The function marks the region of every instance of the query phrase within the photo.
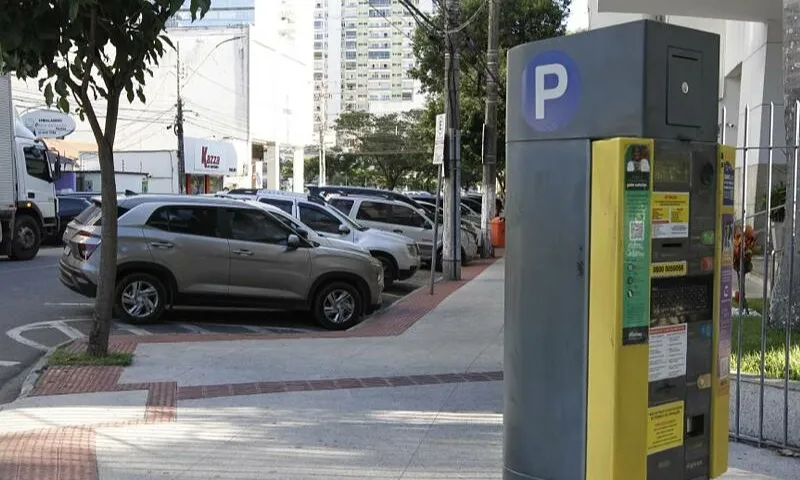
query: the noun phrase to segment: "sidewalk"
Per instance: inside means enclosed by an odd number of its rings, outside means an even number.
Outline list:
[[[114,349],[135,350],[136,356],[132,367],[59,368],[48,370],[32,395],[0,411],[0,480],[268,479],[502,479],[502,418],[503,260],[464,268],[464,282],[439,285],[433,298],[423,289],[402,300],[384,314],[347,333],[287,336],[210,337],[190,335],[115,339]],[[731,470],[725,479],[790,480],[799,478],[800,462],[740,445],[731,445]]]

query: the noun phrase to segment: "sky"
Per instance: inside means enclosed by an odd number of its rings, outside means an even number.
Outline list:
[[[588,27],[588,0],[573,0],[570,9],[570,13],[567,24],[567,31],[573,31],[579,29],[584,29]]]

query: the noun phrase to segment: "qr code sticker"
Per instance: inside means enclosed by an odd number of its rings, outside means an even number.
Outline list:
[[[643,241],[645,232],[644,231],[644,222],[640,221],[631,221],[629,224],[629,236],[630,240],[635,241]]]

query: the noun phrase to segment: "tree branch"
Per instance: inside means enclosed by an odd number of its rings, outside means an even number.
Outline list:
[[[91,9],[90,26],[89,51],[89,56],[84,66],[83,76],[80,87],[80,93],[82,97],[87,98],[88,87],[91,79],[92,68],[95,62],[96,54],[96,39],[97,15],[96,6],[92,6]]]

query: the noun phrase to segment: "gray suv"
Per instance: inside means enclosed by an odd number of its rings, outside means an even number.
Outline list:
[[[139,323],[156,321],[168,306],[201,306],[255,307],[310,310],[318,323],[325,328],[341,330],[351,327],[380,305],[383,286],[383,268],[379,261],[355,248],[346,250],[312,242],[269,212],[232,199],[218,199],[205,197],[137,195],[118,199],[119,241],[115,313],[126,322]],[[99,247],[101,240],[100,206],[95,200],[95,205],[80,215],[67,227],[64,237],[66,243],[60,263],[60,280],[69,288],[88,297],[95,297],[100,261]]]

